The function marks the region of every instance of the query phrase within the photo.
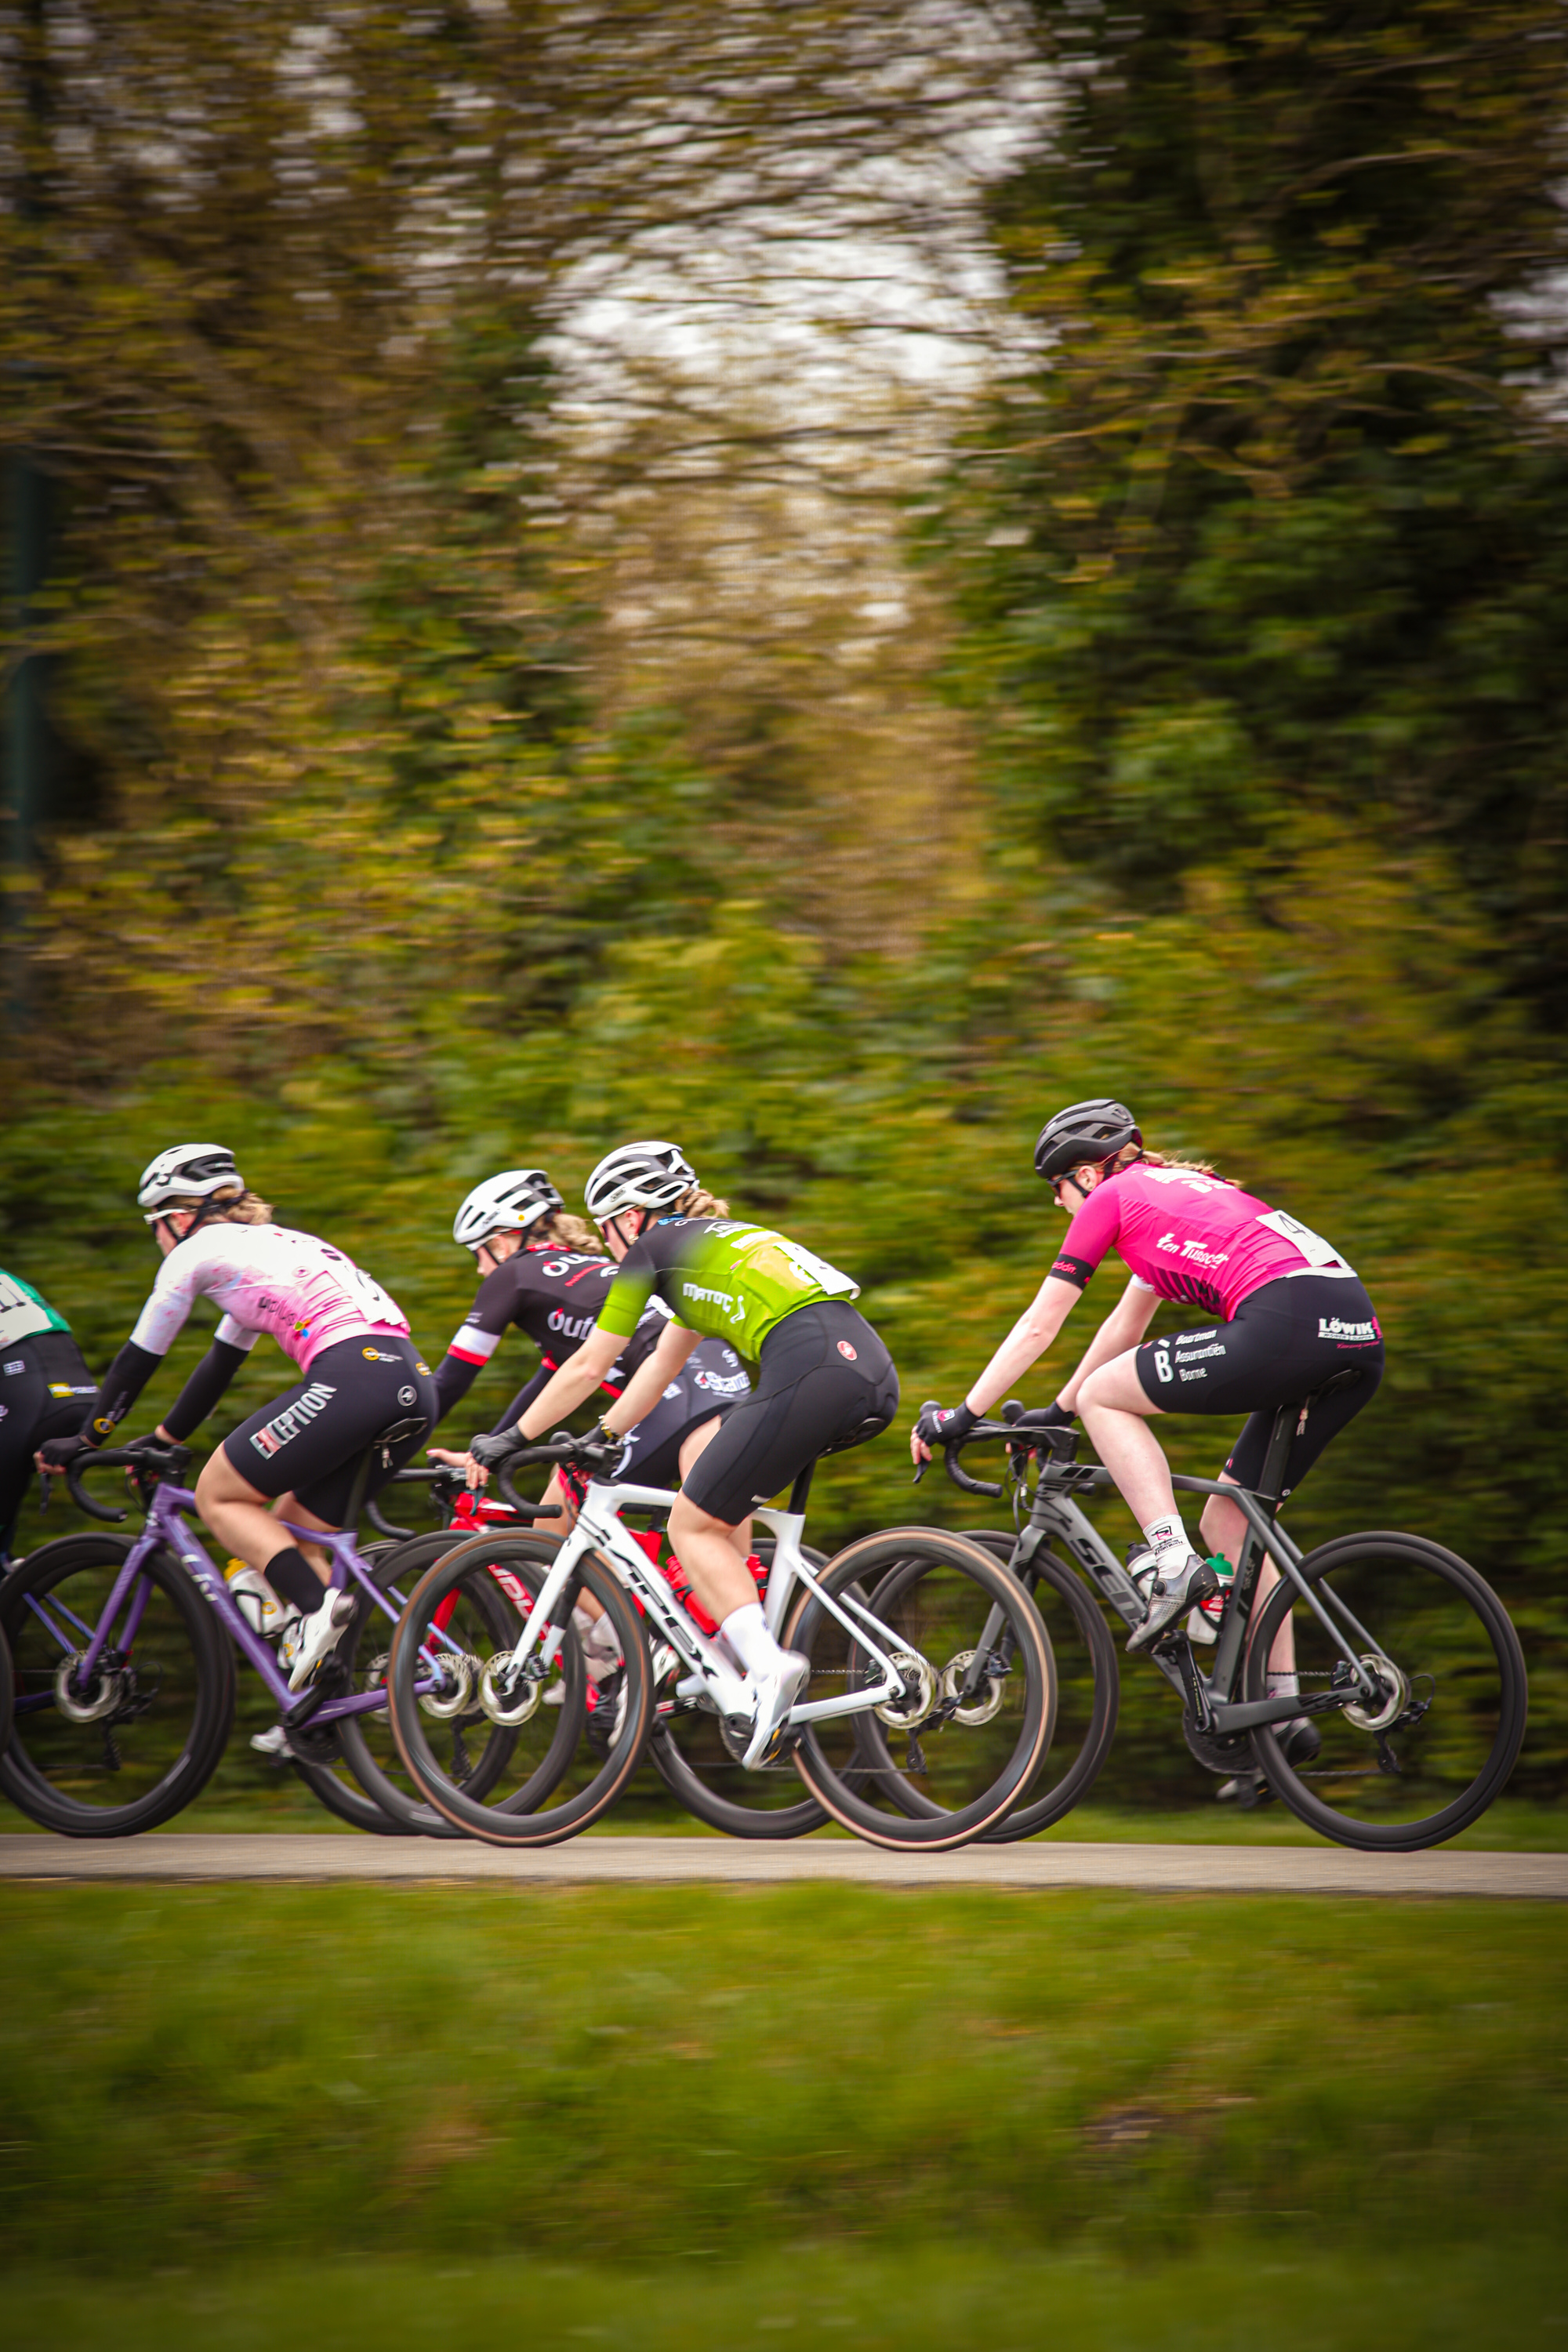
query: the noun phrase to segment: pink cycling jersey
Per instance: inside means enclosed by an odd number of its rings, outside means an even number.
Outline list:
[[[132,1343],[154,1355],[164,1356],[184,1326],[197,1297],[205,1295],[223,1310],[216,1338],[234,1347],[248,1349],[262,1332],[269,1333],[304,1373],[323,1349],[355,1336],[408,1336],[410,1328],[395,1300],[348,1257],[315,1236],[276,1225],[252,1226],[216,1222],[192,1234],[167,1256],[132,1336]]]
[[[1245,1298],[1267,1283],[1308,1274],[1354,1276],[1348,1262],[1310,1228],[1226,1181],[1194,1171],[1136,1163],[1100,1184],[1075,1217],[1051,1274],[1083,1288],[1109,1249],[1114,1247],[1140,1283],[1163,1297],[1194,1305],[1228,1321]]]

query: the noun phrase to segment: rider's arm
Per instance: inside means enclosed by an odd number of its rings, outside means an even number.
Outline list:
[[[595,1327],[582,1345],[557,1370],[521,1414],[516,1425],[524,1441],[531,1441],[560,1424],[599,1387],[617,1359],[625,1343],[623,1336]]]
[[[979,1418],[1027,1372],[1055,1339],[1080,1294],[1078,1286],[1053,1274],[1047,1276],[1035,1297],[969,1391],[964,1402]]]
[[[1067,1410],[1075,1410],[1079,1389],[1091,1371],[1141,1342],[1160,1302],[1158,1293],[1134,1275],[1129,1281],[1116,1307],[1101,1325],[1069,1379],[1059,1391],[1057,1401]]]
[[[102,1445],[109,1442],[118,1423],[122,1421],[162,1361],[162,1354],[143,1348],[133,1339],[127,1341],[112,1361],[81,1425],[80,1434],[90,1445]]]
[[[159,1426],[159,1434],[174,1442],[183,1442],[212,1412],[244,1363],[258,1335],[230,1324],[230,1318],[225,1317],[224,1323],[240,1336],[226,1338],[222,1326],[206,1355],[191,1374],[175,1402]]]
[[[652,1353],[646,1359],[603,1417],[605,1425],[618,1434],[629,1430],[657,1404],[669,1382],[675,1379],[700,1341],[700,1335],[672,1320],[666,1326]]]

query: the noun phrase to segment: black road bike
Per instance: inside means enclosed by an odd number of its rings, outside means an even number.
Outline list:
[[[1528,1677],[1519,1638],[1500,1600],[1476,1570],[1442,1546],[1392,1530],[1343,1535],[1303,1554],[1277,1518],[1289,1448],[1321,1391],[1277,1412],[1258,1489],[1177,1475],[1176,1489],[1234,1501],[1249,1523],[1206,1673],[1181,1620],[1146,1654],[1179,1697],[1187,1748],[1206,1769],[1231,1777],[1256,1775],[1289,1811],[1328,1839],[1363,1851],[1415,1852],[1447,1841],[1479,1819],[1506,1785],[1523,1743]],[[1075,1432],[1031,1433],[1026,1444],[1006,1420],[984,1423],[943,1454],[948,1475],[968,1493],[1000,1497],[1005,1485],[972,1477],[958,1458],[969,1445],[1005,1443],[1017,1532],[971,1537],[1002,1556],[1040,1607],[1057,1658],[1063,1700],[1050,1752],[1015,1811],[988,1835],[1004,1843],[1033,1835],[1062,1817],[1089,1792],[1110,1750],[1117,1721],[1119,1660],[1095,1596],[1131,1629],[1143,1621],[1144,1600],[1079,1500],[1114,1484],[1104,1467],[1078,1463]],[[1269,1690],[1268,1658],[1286,1625],[1294,1626],[1297,1690]],[[1318,1734],[1317,1754],[1289,1761],[1287,1726],[1306,1717]],[[1280,1580],[1260,1591],[1266,1559]]]

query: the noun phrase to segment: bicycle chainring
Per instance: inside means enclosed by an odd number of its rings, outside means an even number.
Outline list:
[[[1234,1776],[1252,1764],[1250,1735],[1245,1732],[1225,1734],[1199,1729],[1190,1709],[1183,1709],[1183,1734],[1189,1751],[1205,1769],[1226,1777]]]

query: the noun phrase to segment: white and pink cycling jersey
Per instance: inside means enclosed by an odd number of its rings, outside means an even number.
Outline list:
[[[1249,1294],[1274,1280],[1312,1274],[1353,1277],[1354,1270],[1336,1250],[1309,1227],[1230,1183],[1193,1171],[1136,1163],[1099,1185],[1074,1218],[1051,1273],[1083,1288],[1109,1249],[1114,1247],[1140,1283],[1163,1297],[1200,1307],[1205,1312],[1228,1321]]]
[[[361,1336],[408,1336],[410,1327],[393,1298],[347,1256],[312,1234],[278,1226],[215,1223],[198,1229],[170,1253],[131,1337],[133,1344],[159,1357],[167,1353],[199,1296],[208,1296],[223,1311],[216,1338],[231,1346],[248,1349],[262,1332],[270,1334],[304,1373],[323,1349],[345,1339]]]

